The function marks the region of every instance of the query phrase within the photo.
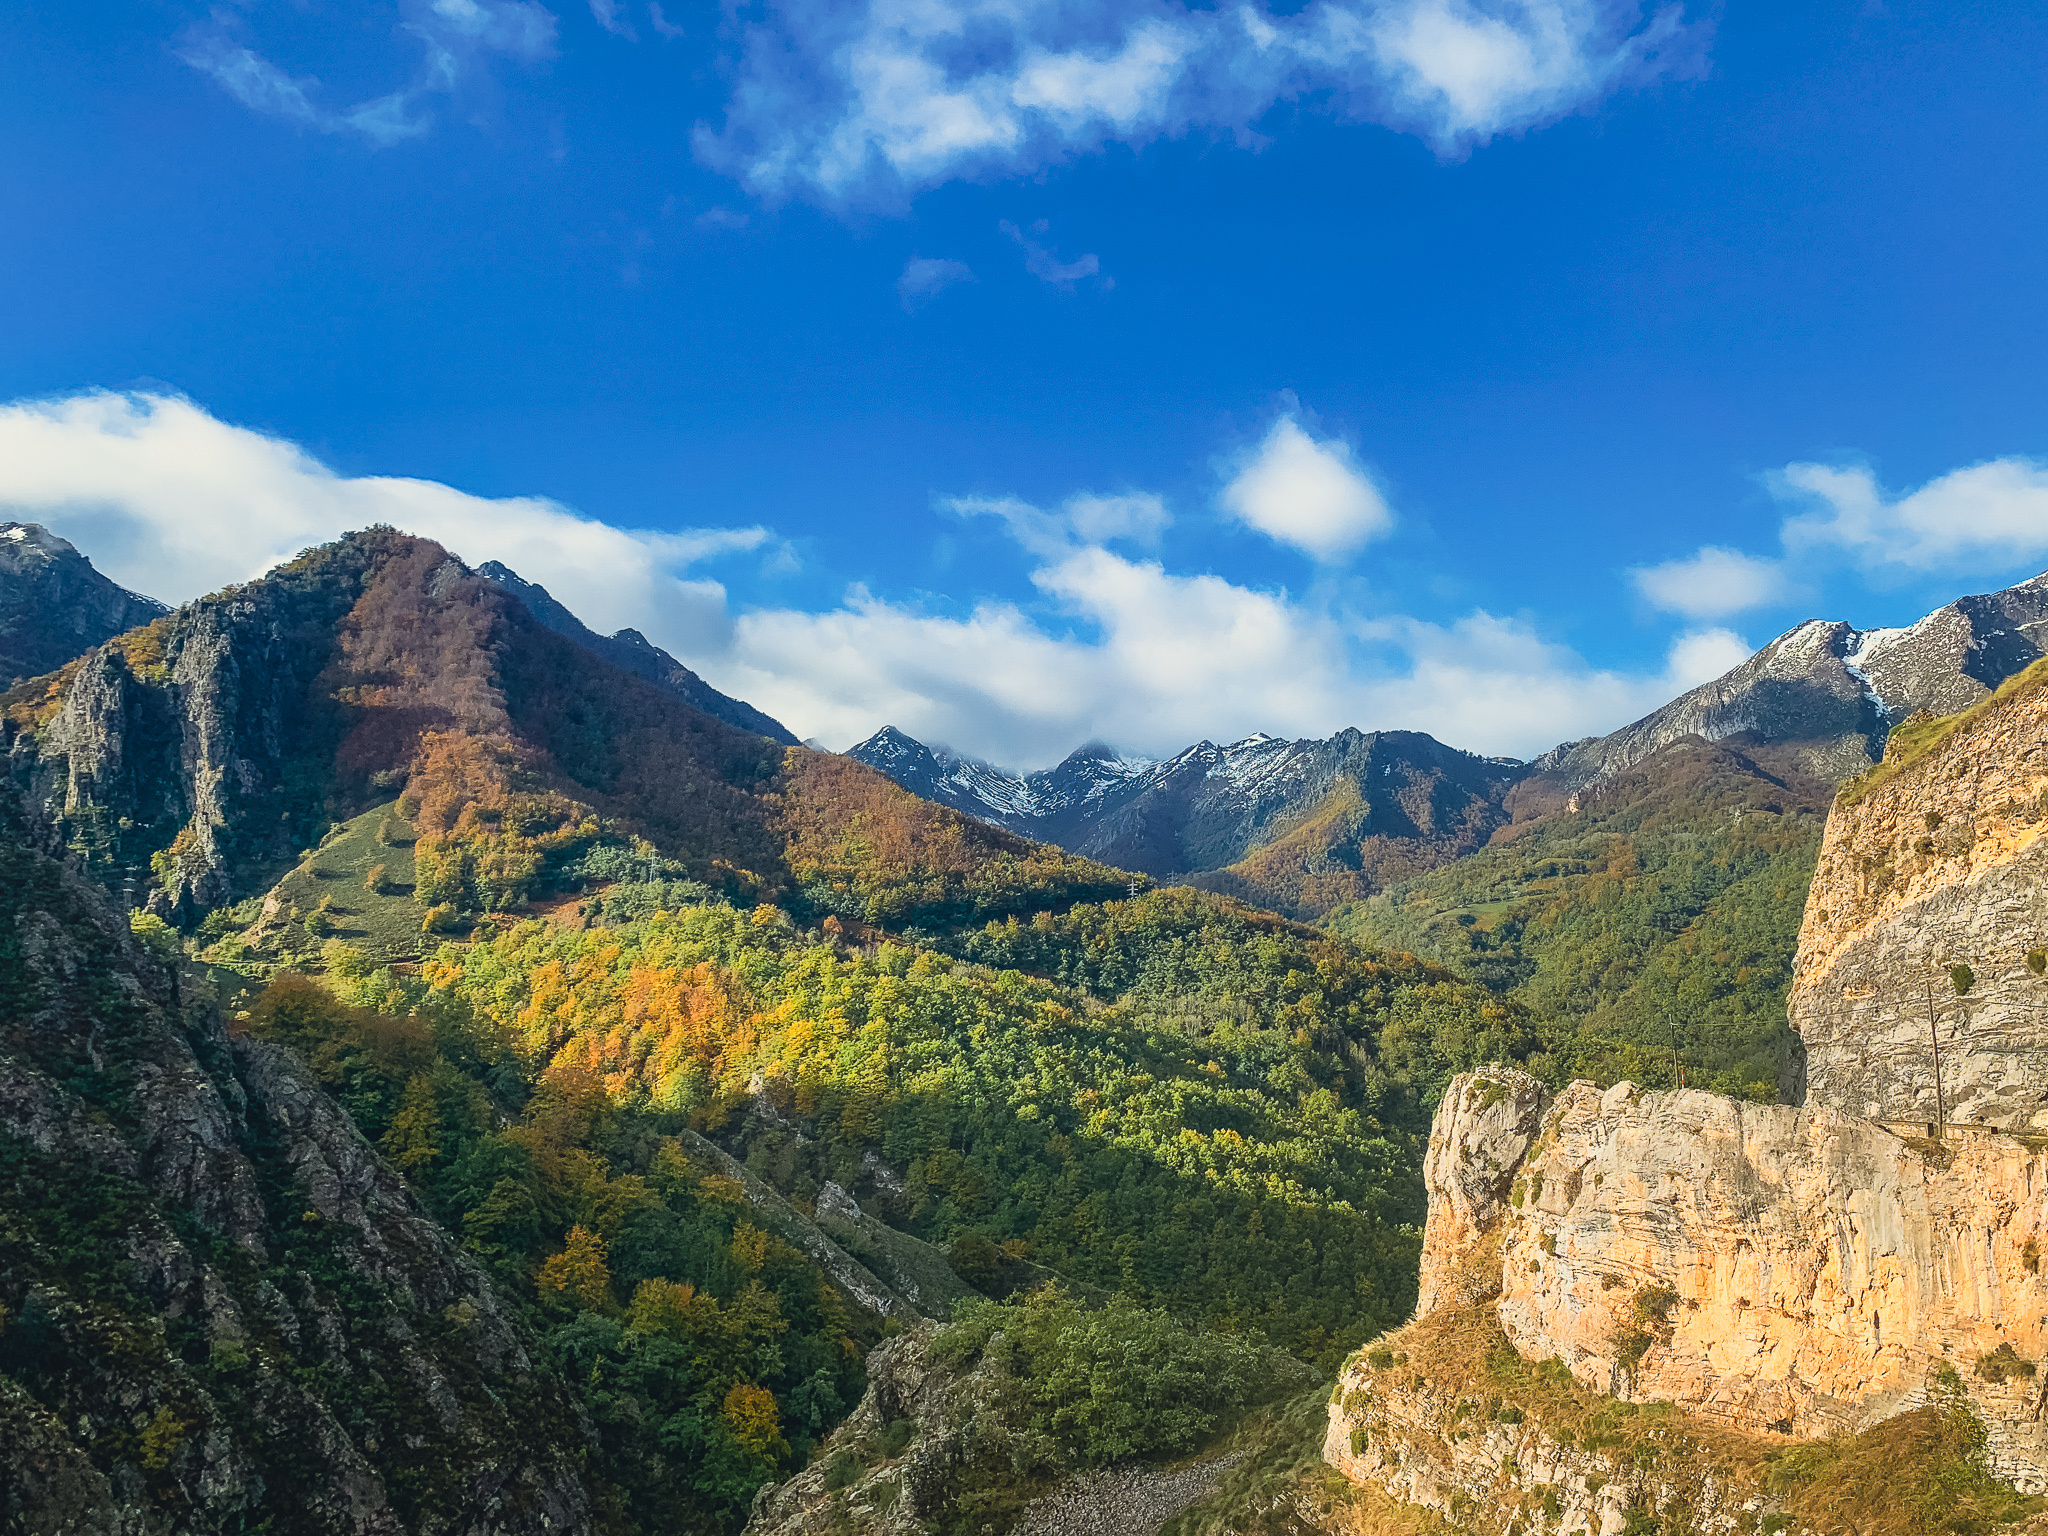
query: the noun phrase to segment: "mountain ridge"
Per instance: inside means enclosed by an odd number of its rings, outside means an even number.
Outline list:
[[[475,566],[475,573],[516,596],[542,625],[632,674],[665,689],[714,717],[787,746],[799,745],[798,738],[782,724],[750,704],[720,692],[669,653],[648,641],[637,629],[625,628],[608,637],[591,629],[540,585],[526,580],[495,559]]]
[[[1947,714],[1974,702],[2042,655],[2048,643],[2048,574],[1993,593],[1961,597],[1905,627],[1859,630],[1842,621],[1807,620],[1782,633],[1731,670],[1604,736],[1565,742],[1529,761],[1467,753],[1420,732],[1342,730],[1326,738],[1287,742],[1261,732],[1221,747],[1205,739],[1162,761],[1128,756],[1092,742],[1054,767],[1021,776],[917,741],[891,725],[847,751],[919,794],[992,823],[1164,879],[1182,879],[1309,919],[1479,850],[1514,826],[1574,808],[1582,796],[1690,738],[1743,752],[1765,748],[1786,772],[1834,784],[1879,760],[1891,728],[1918,710]],[[1362,753],[1363,775],[1348,766]]]

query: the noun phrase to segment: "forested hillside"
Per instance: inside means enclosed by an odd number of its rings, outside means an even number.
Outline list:
[[[1577,1076],[1672,1087],[1682,1066],[1692,1086],[1773,1102],[1796,1042],[1784,1019],[1798,928],[1832,789],[1761,749],[1747,752],[1695,740],[1674,745],[1580,796],[1575,808],[1508,830],[1482,852],[1335,913],[1330,926],[1366,945],[1413,950],[1496,990],[1539,1021],[1543,1048],[1532,1069],[1554,1081]]]
[[[0,1351],[19,1423],[78,1477],[261,1529],[356,1529],[340,1511],[360,1464],[400,1525],[498,1496],[563,1530],[735,1532],[757,1487],[797,1469],[861,1396],[866,1352],[904,1319],[977,1294],[1023,1306],[1050,1358],[1092,1359],[1113,1334],[1093,1319],[1105,1304],[1176,1356],[1255,1361],[1274,1345],[1324,1369],[1413,1306],[1429,1108],[1451,1072],[1541,1045],[1526,1011],[1432,964],[1376,953],[1222,897],[1148,882],[921,801],[862,764],[752,737],[577,648],[433,544],[374,529],[131,633],[8,695],[10,856],[55,871],[48,851],[135,904],[120,957],[64,961],[186,997],[183,1030],[225,1104],[215,1151],[254,1168],[262,1213],[203,1252],[234,1301],[178,1323],[139,1409],[96,1407],[133,1375],[111,1358],[157,1301],[127,1293],[141,1211],[174,1195],[115,1187],[158,1154],[53,1159],[50,1119],[127,1112],[134,1065],[98,1044],[127,1029],[123,983],[9,1039],[0,1072],[48,1057],[31,1115],[6,1114],[17,1259],[0,1270]],[[1104,1458],[1103,1413],[1133,1445],[1178,1446],[1201,1420],[1124,1365],[1098,1364],[1092,1415],[1033,1430],[1032,1475]],[[246,1499],[209,1470],[225,1432],[269,1435],[291,1415],[237,1419],[241,1395],[290,1381],[328,1448],[316,1465],[265,1460]],[[21,881],[0,944],[53,976],[45,930],[102,897]],[[1020,1472],[989,1466],[962,1483],[1005,1508]],[[476,1328],[525,1386],[462,1363]],[[329,1167],[372,1194],[361,1210],[328,1199]],[[201,974],[243,987],[223,1027]],[[114,1429],[71,1432],[82,1406]],[[518,1426],[485,1431],[501,1399]]]
[[[947,945],[988,965],[893,942],[860,954],[796,934],[778,911],[701,903],[583,932],[530,922],[478,944],[448,948],[422,969],[434,995],[458,999],[503,1029],[519,1054],[544,1072],[587,1074],[616,1103],[678,1118],[739,1149],[759,1174],[803,1202],[834,1181],[886,1221],[939,1245],[1001,1253],[1218,1327],[1256,1330],[1324,1364],[1413,1305],[1419,1157],[1433,1085],[1460,1066],[1516,1045],[1510,1010],[1426,965],[1381,961],[1214,898],[1175,893],[962,933]],[[1081,958],[1075,987],[1025,973],[1062,970],[1060,950]]]

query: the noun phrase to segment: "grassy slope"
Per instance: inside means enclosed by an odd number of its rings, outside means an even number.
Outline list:
[[[252,936],[276,957],[317,952],[327,937],[340,939],[379,963],[415,959],[438,942],[422,933],[420,908],[413,898],[413,830],[393,804],[378,806],[342,824],[275,886],[270,896],[278,903],[276,915],[260,922]],[[322,907],[328,903],[321,933],[307,930],[303,919]],[[365,884],[370,871],[381,865],[386,873],[383,890],[372,890]]]
[[[1664,750],[1569,811],[1516,827],[1481,852],[1334,914],[1330,927],[1368,946],[1410,950],[1474,978],[1527,1005],[1548,1038],[1537,1071],[1666,1086],[1674,1080],[1674,1032],[1693,1085],[1753,1098],[1773,1099],[1782,1064],[1796,1045],[1783,1017],[1799,922],[1825,817],[1829,787],[1728,748],[1689,742]]]

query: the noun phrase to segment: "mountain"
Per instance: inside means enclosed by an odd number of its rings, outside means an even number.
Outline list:
[[[995,825],[1037,835],[1052,818],[1064,815],[1072,822],[1083,808],[1098,804],[1105,794],[1138,778],[1155,766],[1151,760],[1127,758],[1096,742],[1082,747],[1056,767],[1020,778],[988,764],[925,745],[890,725],[844,754],[879,770],[913,793]]]
[[[1288,741],[1261,734],[1222,747],[1204,741],[1163,762],[1129,758],[1097,743],[1081,748],[1056,767],[1020,778],[984,764],[933,750],[889,726],[846,754],[880,769],[917,794],[1107,863],[1215,889],[1298,916],[1318,915],[1391,879],[1472,851],[1507,820],[1504,797],[1524,771],[1519,763],[1459,752],[1422,733],[1344,731],[1326,740]]]
[[[228,1025],[203,984],[164,962],[99,890],[23,844],[12,814],[0,829],[0,1227],[0,1521],[8,1530],[102,1532],[284,1530],[369,1536],[421,1530],[586,1535],[600,1526],[586,1474],[589,1417],[474,1252],[448,1232],[291,1050]]]
[[[2040,657],[2048,645],[2048,573],[1999,592],[1960,598],[1905,628],[1860,630],[1838,621],[1809,620],[1780,636],[1737,667],[1608,736],[1563,744],[1534,761],[1529,781],[1514,796],[1517,815],[1553,808],[1578,788],[1612,775],[1686,736],[1792,749],[1806,774],[1838,782],[1881,758],[1888,730],[1917,710],[1943,715],[1964,709]]]
[[[0,682],[38,676],[53,671],[113,636],[153,620],[169,611],[162,603],[124,589],[103,576],[71,544],[37,524],[0,523]]]
[[[633,629],[622,629],[609,638],[592,631],[539,585],[523,579],[501,563],[492,560],[477,567],[475,573],[514,594],[543,625],[622,669],[670,692],[715,718],[788,746],[799,745],[797,738],[776,720],[743,701],[734,699],[710,686],[702,678]]]
[[[414,880],[392,898],[457,924],[583,885],[617,862],[665,855],[670,875],[705,882],[744,901],[784,900],[813,921],[830,914],[872,923],[955,922],[1046,909],[1128,888],[1128,875],[925,803],[853,761],[776,743],[720,720],[540,624],[519,596],[475,573],[436,543],[375,528],[312,550],[256,581],[186,605],[0,697],[8,770],[47,849],[69,849],[96,875],[181,927],[267,889],[314,854],[327,836],[374,810],[405,826]],[[304,917],[319,928],[329,911],[383,896],[329,890]]]
[[[927,799],[1106,862],[1211,888],[1309,920],[1470,855],[1505,835],[1506,828],[1577,807],[1585,793],[1644,764],[1669,763],[1687,784],[1695,777],[1686,754],[1663,755],[1687,740],[1726,744],[1762,802],[1791,795],[1811,813],[1814,793],[1877,762],[1890,729],[1916,711],[1951,712],[1982,698],[2048,647],[2048,574],[1999,592],[1959,599],[1906,628],[1858,630],[1842,622],[1811,620],[1783,634],[1735,668],[1610,735],[1562,744],[1530,763],[1466,754],[1420,733],[1343,731],[1325,740],[1287,741],[1260,734],[1221,748],[1205,741],[1163,762],[1128,758],[1095,742],[1056,767],[1021,777],[921,744],[890,726],[848,751]],[[1457,912],[1463,904],[1448,893],[1420,898],[1430,911]],[[1639,799],[1649,788],[1639,775],[1625,799]],[[1389,929],[1374,925],[1375,941],[1393,942]],[[1814,835],[1799,838],[1808,867]]]

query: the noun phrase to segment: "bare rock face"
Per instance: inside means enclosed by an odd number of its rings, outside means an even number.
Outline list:
[[[1760,1106],[1693,1091],[1644,1095],[1631,1084],[1574,1083],[1554,1099],[1497,1067],[1454,1079],[1437,1113],[1426,1172],[1430,1209],[1420,1318],[1360,1354],[1341,1376],[1325,1458],[1350,1476],[1446,1514],[1499,1508],[1501,1524],[1539,1495],[1562,1531],[1619,1529],[1622,1509],[1684,1514],[1686,1530],[1741,1530],[1769,1505],[1752,1485],[1707,1475],[1707,1460],[1665,1459],[1650,1478],[1633,1462],[1509,1413],[1467,1423],[1477,1380],[1554,1370],[1589,1402],[1617,1405],[1616,1413],[1681,1410],[1683,1435],[1696,1447],[1714,1434],[1816,1438],[1862,1430],[1923,1404],[1948,1369],[1989,1431],[1989,1467],[2024,1491],[2048,1491],[2048,1441],[2040,1360],[2048,1351],[2048,1149],[2010,1135],[1953,1131],[1945,1143],[1916,1139],[1823,1106]]]
[[[1806,1102],[1877,1120],[1929,1122],[1936,1118],[1938,1053],[1940,1107],[1947,1121],[2034,1130],[2048,1128],[2048,847],[2041,842],[2048,777],[2048,688],[2036,687],[1995,702],[1955,730],[1938,748],[1859,795],[1852,784],[1830,818],[1801,930],[1788,1016],[1806,1045]]]
[[[1538,1080],[1514,1069],[1495,1067],[1461,1077],[1447,1093],[1434,1119],[1424,1167],[1425,1185],[1430,1195],[1417,1310],[1422,1315],[1450,1303],[1487,1299],[1498,1294],[1498,1273],[1474,1272],[1470,1260],[1506,1210],[1512,1183],[1550,1102],[1550,1094]]]
[[[1819,1108],[1751,1105],[1699,1092],[1642,1095],[1625,1082],[1603,1092],[1581,1082],[1566,1091],[1520,1174],[1521,1199],[1501,1233],[1499,1323],[1525,1358],[1558,1357],[1584,1385],[1626,1400],[1674,1402],[1735,1428],[1818,1436],[1864,1429],[1922,1401],[1936,1366],[1948,1361],[1964,1372],[2002,1347],[2031,1362],[2048,1349],[2048,1284],[2038,1271],[2048,1233],[2048,1157],[2006,1136],[1958,1136],[1949,1147],[1912,1143],[1880,1126]],[[1977,1408],[1992,1431],[1995,1467],[2029,1489],[2048,1488],[2048,1443],[2037,1420],[2040,1390],[2032,1378],[1991,1381],[1970,1377]]]

